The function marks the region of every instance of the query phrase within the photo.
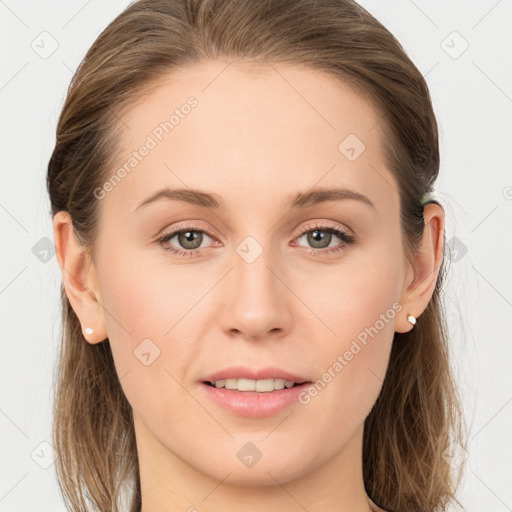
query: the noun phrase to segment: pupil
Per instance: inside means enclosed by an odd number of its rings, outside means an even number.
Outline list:
[[[202,238],[202,234],[195,231],[188,231],[182,232],[179,236],[179,241],[182,246],[186,249],[195,249],[201,245]],[[190,243],[192,245],[186,245]],[[199,243],[196,242],[199,240]]]
[[[311,232],[310,233],[310,238],[309,243],[314,246],[313,247],[317,248],[319,247],[314,245],[316,244],[320,244],[320,248],[324,248],[328,246],[330,241],[330,238],[331,234],[327,232],[319,230],[315,230]],[[321,243],[326,241],[323,239],[327,239],[327,245],[323,245],[325,244]]]

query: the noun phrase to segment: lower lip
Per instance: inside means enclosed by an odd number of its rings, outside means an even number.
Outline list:
[[[230,411],[240,416],[253,417],[264,417],[273,415],[298,402],[298,395],[305,390],[309,383],[304,383],[300,385],[270,392],[245,392],[234,390],[228,390],[224,388],[217,388],[204,383],[200,383],[200,387],[204,390],[208,397],[221,406]]]

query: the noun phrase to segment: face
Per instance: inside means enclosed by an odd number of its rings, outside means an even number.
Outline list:
[[[332,77],[310,69],[290,66],[260,68],[214,62],[179,71],[123,114],[122,157],[111,173],[118,175],[96,192],[101,210],[101,229],[96,247],[94,271],[105,324],[121,384],[133,409],[139,452],[150,453],[164,465],[179,464],[220,480],[228,476],[231,483],[261,485],[295,479],[339,456],[360,438],[364,421],[378,397],[386,370],[396,321],[408,273],[401,237],[398,186],[385,165],[378,114],[358,95]],[[212,387],[204,381],[253,376],[262,390],[270,383],[281,387],[287,376],[305,385],[273,391],[236,391]],[[251,387],[252,382],[241,380],[233,385]],[[150,201],[162,188],[170,190]]]

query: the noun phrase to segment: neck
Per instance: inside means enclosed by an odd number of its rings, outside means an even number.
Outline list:
[[[238,466],[228,469],[218,478],[200,471],[170,451],[156,440],[141,423],[136,421],[136,433],[140,472],[142,504],[141,512],[214,512],[220,510],[224,512],[258,512],[263,509],[269,512],[280,512],[293,509],[311,512],[368,512],[372,509],[365,491],[362,473],[362,442],[363,426],[361,426],[335,456],[304,474],[292,477],[281,474],[273,474],[271,470],[260,470],[257,483],[253,479],[250,484],[236,473]],[[250,471],[256,470],[256,464]]]

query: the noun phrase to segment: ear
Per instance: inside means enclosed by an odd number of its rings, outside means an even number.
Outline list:
[[[412,268],[409,266],[405,283],[406,288],[403,292],[400,302],[403,306],[404,314],[399,317],[395,323],[395,332],[406,332],[415,327],[407,321],[409,313],[418,318],[428,305],[435,288],[444,253],[445,231],[445,215],[443,207],[435,202],[425,205],[423,214],[425,225],[422,240]]]
[[[80,321],[83,335],[87,342],[91,344],[99,343],[107,338],[106,325],[104,318],[104,310],[101,301],[95,268],[89,254],[85,253],[77,240],[69,213],[64,211],[58,211],[53,218],[53,227],[54,241],[56,248],[56,255],[61,271],[62,279],[66,294],[72,307]],[[86,333],[85,328],[92,328],[94,332],[90,334]]]

